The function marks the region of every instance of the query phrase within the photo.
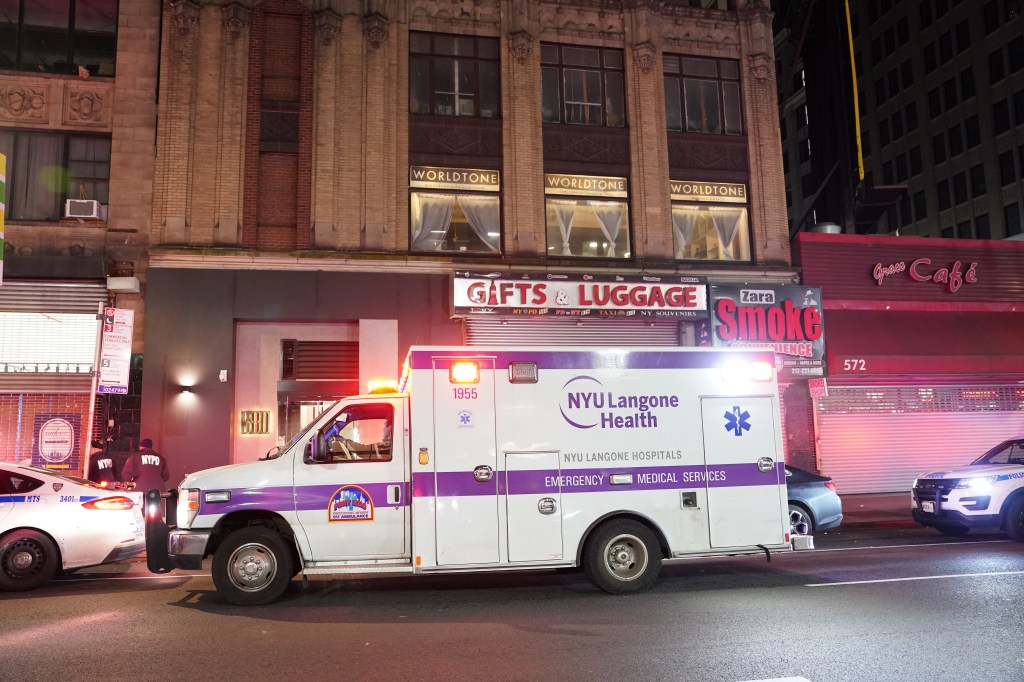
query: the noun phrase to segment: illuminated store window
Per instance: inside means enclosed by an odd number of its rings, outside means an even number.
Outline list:
[[[498,254],[501,250],[500,174],[498,170],[447,168],[413,166],[410,170],[410,238],[411,250],[417,252],[491,253]]]
[[[678,260],[745,261],[751,260],[749,214],[746,204],[746,188],[743,184],[678,181],[671,181],[674,248],[674,257]]]
[[[547,255],[551,257],[587,257],[627,259],[631,257],[629,210],[626,178],[545,174],[547,242]]]

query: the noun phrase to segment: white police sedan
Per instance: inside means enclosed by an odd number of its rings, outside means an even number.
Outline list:
[[[122,560],[140,554],[145,547],[142,493],[107,490],[83,479],[46,470],[10,463],[0,463],[0,590],[15,591],[32,589],[46,583],[55,573]]]

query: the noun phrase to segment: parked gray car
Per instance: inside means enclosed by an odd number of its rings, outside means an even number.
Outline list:
[[[790,526],[791,535],[809,535],[816,531],[836,528],[841,524],[843,516],[841,499],[836,492],[836,487],[831,478],[812,473],[786,464]]]

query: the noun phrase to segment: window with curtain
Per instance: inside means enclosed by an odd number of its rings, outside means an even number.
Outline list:
[[[501,252],[501,233],[500,200],[498,194],[411,191],[411,216],[410,239],[411,250],[415,252],[497,254]]]
[[[108,136],[89,136],[34,132],[0,128],[0,154],[7,155],[7,196],[6,217],[11,220],[59,221],[62,217],[65,199],[94,199],[105,205],[108,201],[111,140]]]
[[[50,0],[44,3],[37,0],[0,0],[0,69],[80,75],[84,71],[96,76],[114,76],[118,0]]]
[[[672,217],[674,244],[674,255],[677,260],[747,261],[751,260],[748,211],[746,207],[732,206],[713,206],[693,204],[672,204]]]
[[[410,32],[409,100],[410,113],[423,115],[462,116],[482,118],[500,118],[500,76],[499,39],[493,38]]]
[[[667,126],[669,130],[711,134],[744,135],[739,76],[739,64],[737,60],[701,58],[665,55],[663,59]]]
[[[623,55],[622,50],[551,44],[541,44],[542,79],[542,117],[545,122],[614,127],[624,127],[626,123],[624,97]]]
[[[560,197],[549,196],[546,200],[547,252],[548,257],[589,257],[626,259],[631,257],[631,250],[628,203],[624,200],[610,200],[581,197]]]

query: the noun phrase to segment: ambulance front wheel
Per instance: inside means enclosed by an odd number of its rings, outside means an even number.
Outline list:
[[[212,578],[217,589],[226,600],[236,605],[263,605],[278,599],[286,590],[293,575],[293,557],[288,545],[280,534],[266,527],[252,526],[232,532],[219,546],[214,556],[212,567]]]
[[[611,594],[627,594],[643,592],[651,588],[655,582],[661,569],[661,553],[659,544],[654,534],[647,526],[633,520],[621,519],[608,522],[596,529],[585,547],[583,561],[586,574],[597,587]]]

